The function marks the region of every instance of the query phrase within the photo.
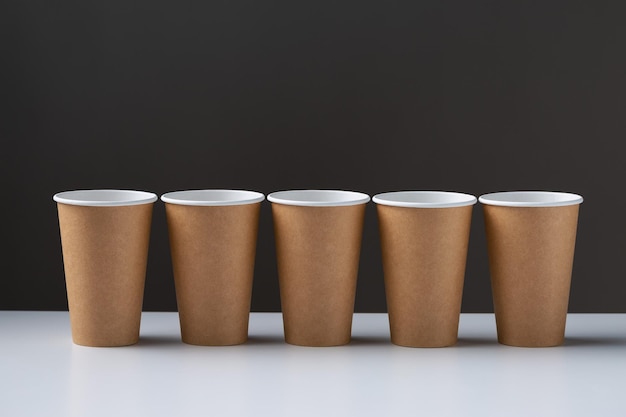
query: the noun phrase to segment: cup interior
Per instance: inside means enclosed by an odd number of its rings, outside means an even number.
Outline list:
[[[373,201],[378,204],[401,207],[430,208],[442,208],[466,206],[475,204],[477,200],[475,196],[468,194],[454,192],[438,191],[400,191],[396,192],[390,192],[378,194],[373,197]]]
[[[268,195],[268,200],[273,203],[302,206],[316,206],[320,207],[327,206],[343,206],[364,204],[370,201],[369,195],[360,192],[337,190],[290,190],[274,192]]]
[[[508,192],[501,192],[491,193],[480,196],[479,200],[482,204],[491,205],[515,207],[546,207],[563,206],[579,204],[583,202],[582,196],[576,194],[563,192],[539,191],[512,191]]]
[[[83,206],[125,206],[152,203],[157,200],[157,195],[150,192],[130,190],[106,189],[98,189],[96,190],[78,190],[62,192],[58,193],[53,196],[53,200],[59,203]]]
[[[258,203],[265,199],[264,194],[255,191],[239,190],[217,189],[204,189],[202,190],[192,190],[178,191],[166,193],[161,196],[161,200],[167,203],[173,204],[199,206],[217,206],[238,205]]]

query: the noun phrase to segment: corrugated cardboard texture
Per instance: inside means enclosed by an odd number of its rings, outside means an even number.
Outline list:
[[[183,342],[196,345],[231,345],[243,343],[247,340],[260,204],[261,203],[230,206],[189,206],[166,203],[166,210],[182,338]]]
[[[492,286],[499,342],[507,345],[533,347],[554,346],[563,343],[571,280],[579,205],[556,207],[509,207],[484,205],[485,220]]]
[[[351,336],[351,328],[357,279],[365,205],[330,207],[308,207],[285,205],[272,203],[279,279],[286,343],[308,346],[335,346],[349,343]]]
[[[74,343],[87,346],[121,346],[138,342],[153,204],[116,207],[88,207],[62,204],[58,203],[58,211],[72,333]]]
[[[385,284],[392,343],[412,347],[440,347],[456,344],[461,304],[471,220],[472,206],[445,208],[410,208],[377,205]]]

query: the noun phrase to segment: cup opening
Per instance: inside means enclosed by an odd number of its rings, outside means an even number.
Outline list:
[[[583,202],[583,197],[576,194],[563,192],[541,191],[510,191],[508,192],[500,192],[485,194],[479,197],[479,201],[483,204],[487,205],[491,205],[515,207],[548,207],[563,206],[579,204]]]
[[[216,206],[239,205],[258,203],[265,199],[264,194],[254,191],[222,189],[205,189],[201,190],[189,190],[170,192],[166,193],[161,196],[161,200],[167,203],[180,205],[201,206]]]
[[[280,191],[269,194],[267,198],[270,202],[288,205],[325,207],[323,206],[343,206],[364,204],[370,201],[369,195],[360,192],[337,190],[290,190],[286,191]]]
[[[454,192],[438,191],[397,191],[378,194],[373,197],[373,201],[378,204],[390,206],[422,208],[444,208],[474,205],[477,201],[475,196],[468,194]]]
[[[62,192],[58,193],[53,196],[53,200],[59,203],[83,206],[122,206],[146,204],[155,202],[157,199],[157,195],[150,192],[130,190],[106,189],[99,189],[95,190],[78,190]]]

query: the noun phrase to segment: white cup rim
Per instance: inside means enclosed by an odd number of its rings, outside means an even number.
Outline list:
[[[58,193],[53,196],[53,200],[58,203],[81,206],[107,207],[141,205],[142,204],[154,203],[157,199],[157,195],[153,193],[144,191],[117,189],[86,189],[80,190],[65,191]]]
[[[583,201],[583,197],[577,194],[565,192],[543,191],[508,191],[504,192],[497,192],[485,194],[479,197],[480,204],[512,207],[554,207],[581,204]]]
[[[364,204],[370,201],[370,195],[361,192],[340,190],[316,189],[304,189],[302,190],[287,190],[270,193],[267,198],[270,202],[279,204],[300,206],[323,207],[346,206]]]
[[[262,202],[265,198],[264,194],[254,191],[231,189],[198,189],[196,190],[185,190],[169,192],[162,195],[161,200],[166,203],[172,204],[192,206],[227,206],[251,204]]]
[[[463,193],[446,191],[395,191],[382,193],[375,195],[372,200],[377,204],[389,206],[413,208],[448,208],[475,205],[478,199],[472,195]]]

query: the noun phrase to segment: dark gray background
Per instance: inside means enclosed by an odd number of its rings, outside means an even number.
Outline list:
[[[194,188],[241,188],[266,192],[294,188],[339,188],[373,193],[405,189],[444,189],[479,194],[496,190],[539,189],[571,191],[583,194],[570,307],[575,312],[626,312],[626,205],[624,155],[626,126],[626,4],[623,0],[512,2],[478,0],[376,1],[269,1],[247,0],[195,2],[146,1],[5,1],[0,12],[2,105],[2,233],[0,309],[66,309],[61,249],[53,193],[79,188],[128,188],[162,192]],[[155,205],[144,306],[145,310],[172,310],[176,308],[163,204]],[[356,311],[385,311],[375,207],[370,203],[366,216]],[[492,311],[481,206],[475,206],[463,304],[465,312]],[[266,201],[262,209],[253,299],[254,311],[275,311],[280,309],[270,208]]]

